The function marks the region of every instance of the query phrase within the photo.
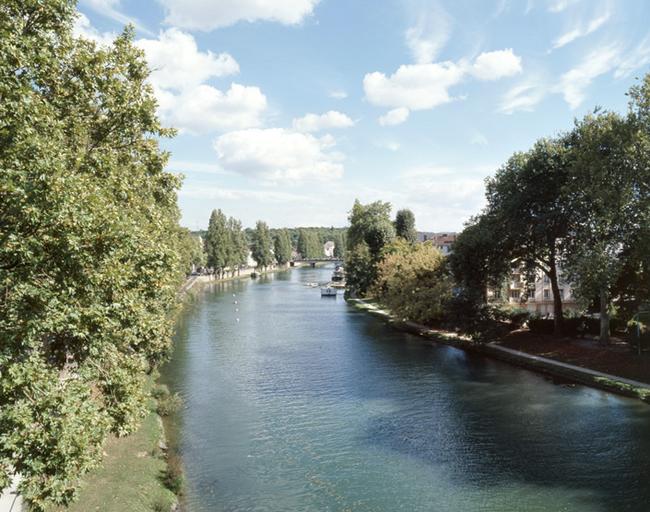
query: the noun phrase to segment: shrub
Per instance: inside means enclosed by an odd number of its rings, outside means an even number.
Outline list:
[[[539,334],[552,334],[554,331],[554,320],[552,319],[538,318],[534,317],[529,319],[528,324],[530,331]]]
[[[182,404],[182,399],[178,393],[169,394],[158,399],[157,412],[162,417],[169,416],[177,412],[181,408]]]

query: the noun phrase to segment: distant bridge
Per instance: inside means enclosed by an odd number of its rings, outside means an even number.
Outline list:
[[[291,260],[289,263],[291,267],[297,266],[296,264],[300,265],[304,264],[308,264],[312,267],[316,267],[317,263],[342,263],[344,259],[340,258],[308,258],[304,259],[299,259]]]

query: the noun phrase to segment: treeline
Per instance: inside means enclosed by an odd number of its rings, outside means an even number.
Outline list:
[[[497,287],[512,270],[523,272],[526,284],[532,284],[540,273],[549,279],[553,293],[555,333],[559,335],[563,331],[564,315],[558,280],[563,277],[586,308],[595,304],[601,320],[601,342],[608,342],[612,313],[626,320],[650,303],[650,75],[628,91],[629,109],[625,115],[598,109],[576,122],[571,130],[536,142],[528,151],[515,153],[487,182],[486,208],[471,220],[458,238],[450,262],[452,271],[471,310],[476,311],[486,302],[485,291],[488,286]]]
[[[72,36],[77,2],[62,0],[43,2],[7,0],[0,3],[0,300],[0,490],[7,488],[13,473],[22,477],[18,489],[32,510],[39,511],[53,504],[65,505],[74,499],[80,476],[100,462],[104,442],[109,434],[122,436],[132,432],[148,409],[145,383],[169,352],[177,290],[183,278],[184,256],[199,251],[185,230],[180,229],[176,193],[181,183],[178,177],[164,171],[168,155],[159,148],[158,139],[174,133],[158,124],[154,94],[147,82],[149,71],[142,52],[135,46],[133,29],[127,29],[107,48]]]
[[[315,227],[270,229],[264,221],[257,221],[255,228],[243,229],[240,221],[232,217],[228,217],[219,209],[212,212],[207,231],[184,232],[184,246],[183,260],[188,273],[192,267],[208,267],[220,275],[229,272],[233,275],[248,265],[249,254],[258,266],[265,268],[275,264],[284,265],[295,258],[324,258],[324,244],[329,241],[334,243],[333,256],[342,258],[345,252],[346,228],[327,228]]]
[[[515,153],[486,183],[486,208],[468,223],[453,246],[453,252],[446,260],[432,247],[414,245],[400,220],[390,221],[390,204],[379,201],[365,206],[356,201],[350,214],[346,268],[349,293],[361,296],[372,295],[388,305],[400,316],[425,323],[441,323],[479,337],[490,336],[491,328],[505,320],[517,325],[525,313],[493,306],[488,303],[488,288],[499,289],[512,272],[523,273],[526,288],[542,275],[547,277],[553,292],[555,334],[562,334],[565,317],[559,283],[561,278],[568,282],[585,311],[595,305],[600,317],[600,339],[608,342],[612,313],[625,323],[637,312],[650,307],[650,79],[649,75],[629,92],[629,111],[624,115],[598,109],[576,122],[573,129],[553,137],[541,139],[528,151]],[[412,225],[412,213],[400,215]],[[396,229],[402,230],[402,236],[396,239]]]

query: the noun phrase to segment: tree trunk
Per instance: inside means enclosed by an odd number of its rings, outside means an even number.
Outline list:
[[[603,287],[600,293],[600,340],[599,340],[601,344],[609,344],[610,338],[610,325],[609,304],[609,300],[607,289]]]
[[[561,336],[563,329],[563,311],[562,298],[560,295],[558,280],[557,270],[554,257],[552,257],[550,262],[548,276],[551,283],[554,305],[554,336]]]

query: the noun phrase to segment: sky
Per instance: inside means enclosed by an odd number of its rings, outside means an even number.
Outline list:
[[[79,0],[75,34],[107,44],[130,22],[136,27],[136,44],[143,49],[153,71],[150,78],[158,103],[158,113],[164,124],[179,129],[176,138],[160,142],[171,154],[168,170],[185,175],[179,198],[183,225],[191,229],[206,228],[211,210],[219,208],[251,227],[260,218],[273,227],[344,226],[355,197],[364,203],[379,200],[391,202],[393,209],[411,208],[419,231],[456,231],[484,205],[484,182],[515,152],[528,150],[537,139],[568,131],[575,120],[599,107],[622,112],[627,108],[626,90],[650,70],[650,1],[641,0]]]

